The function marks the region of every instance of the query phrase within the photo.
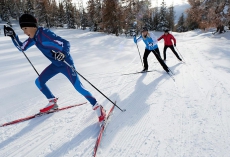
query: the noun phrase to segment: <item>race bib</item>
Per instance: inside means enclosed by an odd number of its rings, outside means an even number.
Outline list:
[[[150,47],[154,46],[154,43],[149,43],[148,46]]]

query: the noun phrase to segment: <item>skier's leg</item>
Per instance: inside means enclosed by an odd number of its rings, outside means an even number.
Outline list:
[[[70,67],[66,65],[66,67],[65,65],[61,72],[66,76],[73,85],[77,91],[81,94],[89,101],[92,106],[94,106],[97,102],[96,100],[89,91],[86,90],[80,81],[77,73],[70,68]]]
[[[77,71],[72,70],[69,66],[65,65],[61,71],[61,73],[65,75],[73,85],[77,91],[81,94],[89,101],[92,106],[93,110],[95,110],[96,113],[98,117],[99,122],[103,122],[106,116],[106,113],[104,109],[101,105],[97,103],[96,99],[94,98],[90,92],[85,89],[80,81],[77,73],[75,72]],[[76,68],[72,65],[74,69]]]
[[[158,54],[159,54],[159,49],[157,48],[153,50],[153,52],[158,61],[166,72],[169,72],[169,68],[168,67],[162,59]]]
[[[54,69],[56,68],[55,65],[51,64],[47,67],[47,68],[43,70],[43,71],[35,81],[35,83],[40,90],[47,98],[47,99],[51,99],[56,97],[54,96],[46,85],[46,83],[47,81],[58,73],[59,72]]]
[[[144,68],[146,70],[148,70],[148,60],[147,59],[151,51],[147,49],[145,49],[144,56],[143,55]]]
[[[173,46],[174,45],[170,46],[170,48],[175,55],[178,59],[179,60],[181,61],[181,59],[178,54],[175,50]]]
[[[168,46],[165,45],[163,51],[164,56],[164,60],[166,60],[166,51],[168,47]]]

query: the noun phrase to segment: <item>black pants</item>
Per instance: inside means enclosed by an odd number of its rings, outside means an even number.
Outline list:
[[[162,59],[160,55],[159,49],[158,48],[154,50],[151,50],[145,49],[144,56],[143,57],[144,67],[147,71],[148,69],[148,63],[147,59],[150,53],[150,52],[154,52],[153,53],[157,59],[158,61],[166,72],[170,72],[169,71],[168,67]]]
[[[173,45],[170,46],[166,45],[165,44],[163,52],[164,56],[164,60],[166,60],[166,51],[168,47],[169,47],[178,59],[181,60],[181,59],[175,50]]]

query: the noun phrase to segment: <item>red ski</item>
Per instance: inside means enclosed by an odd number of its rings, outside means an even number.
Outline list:
[[[40,116],[52,113],[62,111],[60,110],[64,110],[78,106],[80,106],[87,103],[88,102],[83,102],[85,103],[71,105],[69,106],[63,107],[58,109],[43,113],[39,113],[35,114],[34,115],[19,119],[13,121],[0,125],[0,127],[3,127],[9,125],[16,124],[22,122],[38,117],[40,117]]]
[[[106,118],[106,120],[101,126],[100,131],[95,144],[94,148],[93,157],[96,157],[96,155],[98,148],[100,144],[100,142],[102,138],[103,133],[107,124],[107,122],[111,114],[112,113],[115,106],[116,105],[113,105],[110,110]]]

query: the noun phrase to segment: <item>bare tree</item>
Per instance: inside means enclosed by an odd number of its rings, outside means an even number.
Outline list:
[[[119,15],[120,17],[119,11],[120,7],[119,6],[119,1],[117,0],[104,0],[103,5],[102,12],[103,10],[102,18],[102,22],[104,30],[108,33],[112,33],[117,35],[118,37],[119,29]]]
[[[222,33],[224,30],[224,26],[228,24],[229,19],[228,18],[228,10],[227,13],[225,8],[229,5],[229,0],[204,0],[200,1],[192,0],[188,0],[188,1],[192,8],[188,9],[188,13],[192,19],[193,20],[198,23],[199,27],[199,28],[203,29],[211,27],[215,27],[217,28],[217,32]]]

